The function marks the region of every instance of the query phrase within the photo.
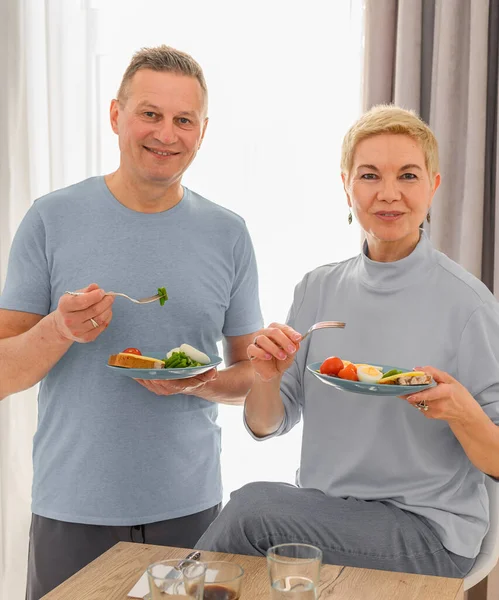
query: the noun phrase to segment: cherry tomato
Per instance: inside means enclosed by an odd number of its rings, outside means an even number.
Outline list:
[[[133,354],[141,356],[141,351],[136,348],[128,348],[124,350],[123,353]]]
[[[354,381],[358,381],[358,378],[355,365],[349,365],[343,369],[338,373],[338,377],[340,378],[349,380]]]
[[[324,361],[320,367],[320,373],[332,376],[337,376],[340,370],[344,369],[344,364],[340,358],[334,356],[328,358]]]

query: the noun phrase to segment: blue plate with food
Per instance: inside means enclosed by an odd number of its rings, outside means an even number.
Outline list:
[[[185,379],[199,375],[216,367],[223,361],[219,356],[206,354],[187,344],[182,344],[179,348],[174,348],[165,354],[155,353],[149,353],[145,357],[138,348],[127,348],[122,352],[110,356],[107,366],[114,374],[136,379],[159,380],[168,380]]]
[[[413,371],[390,365],[377,365],[362,363],[355,363],[335,357],[330,357],[322,362],[315,362],[307,365],[307,369],[323,383],[330,385],[342,391],[360,394],[384,396],[401,396],[422,391],[435,386],[435,382],[430,375],[422,371]]]

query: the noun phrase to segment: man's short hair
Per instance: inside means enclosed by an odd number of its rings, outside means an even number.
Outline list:
[[[148,69],[159,72],[164,71],[196,78],[200,84],[204,99],[205,115],[208,107],[208,93],[206,83],[202,69],[198,63],[188,54],[166,45],[161,45],[156,47],[143,48],[134,54],[131,61],[124,74],[117,94],[117,98],[121,103],[125,103],[127,99],[129,84],[136,72],[142,69]]]

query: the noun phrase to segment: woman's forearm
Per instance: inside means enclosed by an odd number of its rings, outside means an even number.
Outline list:
[[[478,403],[476,409],[465,420],[449,422],[450,427],[462,446],[471,462],[481,471],[496,478],[499,478],[499,427],[493,423],[483,410]]]
[[[281,398],[280,389],[281,377],[276,377],[270,381],[265,382],[256,374],[254,383],[246,398],[244,407],[246,421],[249,427],[256,436],[261,437],[274,433],[279,427],[284,419],[285,413],[284,406]]]

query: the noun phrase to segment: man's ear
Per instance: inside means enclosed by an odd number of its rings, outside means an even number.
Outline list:
[[[111,101],[110,110],[110,121],[112,129],[115,134],[118,134],[118,119],[120,107],[119,106],[119,102],[116,98]]]
[[[203,124],[202,129],[201,137],[200,141],[198,145],[198,149],[201,147],[206,131],[208,125],[209,119],[210,118],[206,117]]]

